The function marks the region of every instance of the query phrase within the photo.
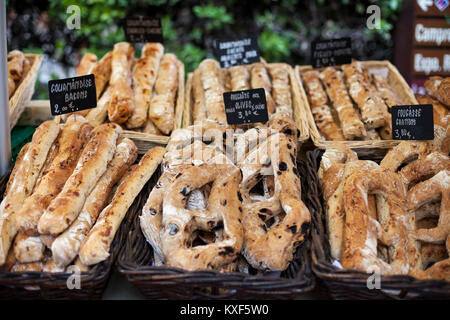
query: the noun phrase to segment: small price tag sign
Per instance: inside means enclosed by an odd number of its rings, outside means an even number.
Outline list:
[[[338,39],[335,39],[319,41],[313,41],[311,48],[311,58],[312,64],[314,68],[319,68],[338,65],[351,63],[352,57],[352,45],[351,38],[342,38]]]
[[[433,140],[434,138],[433,106],[430,104],[425,104],[423,105],[412,105],[394,106],[391,108],[392,118],[392,138],[395,140]]]
[[[95,82],[95,78],[93,74],[88,75],[57,80],[49,80],[48,85],[51,113],[53,116],[65,114],[88,109],[94,108],[97,106],[97,102]]]
[[[126,41],[132,43],[163,42],[163,36],[161,20],[160,18],[152,17],[145,16],[145,15],[134,14],[126,17],[123,23],[125,33]]]
[[[246,90],[240,91],[226,92],[223,94],[226,114],[228,124],[248,124],[261,122],[264,123],[268,121],[268,113],[264,88],[259,88],[257,89]]]
[[[220,63],[221,68],[226,68],[238,65],[249,64],[255,63],[260,61],[260,53],[257,41],[257,37],[252,36],[244,38],[236,39],[216,39],[213,44],[215,55],[218,59]]]

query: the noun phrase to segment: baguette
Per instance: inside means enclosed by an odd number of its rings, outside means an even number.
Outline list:
[[[134,143],[129,139],[124,138],[118,145],[113,160],[109,163],[108,168],[86,200],[83,208],[78,217],[67,230],[54,240],[51,247],[53,259],[59,266],[64,267],[74,260],[84,239],[95,222],[99,214],[107,204],[108,197],[111,192],[112,188],[119,180],[128,168],[133,164],[137,157],[137,149]]]
[[[16,223],[21,232],[30,236],[38,236],[38,224],[40,218],[51,202],[62,190],[67,180],[71,175],[77,163],[80,154],[84,146],[87,142],[91,131],[91,127],[84,119],[75,121],[75,116],[70,116],[62,130],[60,135],[55,145],[57,146],[54,152],[56,155],[49,165],[48,169],[44,170],[44,174],[40,180],[32,195],[26,199],[21,209],[17,212]]]
[[[207,118],[218,122],[223,124],[227,123],[223,98],[223,94],[225,90],[221,83],[220,76],[220,66],[218,62],[214,60],[210,59],[204,59],[200,64],[198,68],[202,85],[204,92]]]
[[[42,260],[44,257],[44,251],[45,247],[40,238],[32,236],[31,237],[19,232],[16,237],[14,243],[14,251],[15,257],[19,263],[24,263],[37,262]]]
[[[82,58],[80,61],[79,65],[77,67],[76,72],[78,76],[89,75],[92,71],[92,70],[97,63],[98,59],[96,55],[92,53],[86,53]]]
[[[58,124],[53,121],[47,121],[40,125],[36,130],[33,136],[32,141],[25,155],[20,163],[18,163],[18,167],[11,183],[10,184],[8,193],[1,203],[0,208],[0,265],[4,264],[7,255],[13,239],[17,232],[17,226],[15,220],[16,214],[21,207],[26,198],[30,195],[36,183],[37,179],[47,157],[49,151],[53,143],[57,138],[60,129]]]
[[[192,83],[194,104],[193,107],[193,120],[194,124],[202,121],[207,118],[207,111],[205,99],[205,94],[200,77],[200,73],[199,69],[196,69],[193,74]]]
[[[372,78],[375,85],[381,97],[382,97],[389,109],[393,106],[402,104],[401,100],[399,99],[395,93],[391,88],[386,80],[383,76],[376,74],[372,74]]]
[[[361,111],[361,116],[362,120],[368,129],[374,129],[385,125],[385,118],[382,110],[373,97],[371,91],[368,87],[364,77],[360,61],[354,61],[350,64],[342,65],[342,69],[346,77],[346,81],[350,95],[358,106]]]
[[[263,88],[265,91],[267,107],[269,115],[275,112],[276,106],[271,94],[272,88],[271,80],[267,71],[264,63],[260,62],[254,63],[251,67],[251,89]]]
[[[250,85],[249,83],[250,79],[250,75],[247,67],[242,65],[240,66],[235,66],[228,69],[229,70],[231,85],[231,91],[235,91],[248,90],[250,89]]]
[[[320,78],[325,86],[333,107],[337,113],[340,121],[343,134],[346,140],[352,140],[356,138],[361,138],[366,135],[366,131],[364,125],[360,119],[358,114],[354,107],[350,97],[349,96],[343,79],[343,75],[341,71],[337,71],[335,68],[329,67],[320,73]]]
[[[31,143],[28,143],[23,146],[16,159],[15,165],[10,175],[3,197],[4,199],[8,194],[9,192],[18,170],[21,166],[22,160],[23,162],[24,157],[27,152],[29,148]]]
[[[317,127],[326,140],[332,140],[341,141],[345,140],[343,133],[341,129],[334,120],[330,109],[328,106],[328,99],[326,94],[319,79],[319,73],[313,70],[302,73],[302,77],[311,107],[311,111],[314,117]]]
[[[103,93],[98,101],[97,106],[97,107],[93,109],[87,114],[86,118],[92,127],[96,127],[104,123],[108,115],[108,107],[110,103],[111,99],[111,86],[108,86]]]
[[[128,120],[126,126],[130,129],[139,128],[145,126],[148,114],[153,87],[155,83],[161,59],[164,52],[164,47],[159,43],[147,43],[142,50],[142,57],[139,59],[134,67],[133,72],[134,94],[136,102],[136,107],[133,114]]]
[[[107,84],[110,79],[112,70],[112,53],[108,51],[102,58],[92,69],[92,74],[94,74],[95,78],[96,93],[97,99],[101,96]]]
[[[178,82],[178,61],[175,55],[171,54],[165,54],[161,60],[161,62],[157,78],[155,84],[155,93],[151,99],[149,111],[149,116],[152,121],[161,132],[167,135],[174,129],[175,107],[175,99]]]
[[[92,136],[81,154],[76,167],[72,174],[68,179],[61,192],[52,201],[39,220],[38,229],[41,234],[47,234],[56,236],[63,232],[78,216],[84,204],[87,197],[95,186],[97,182],[104,173],[114,154],[119,133],[121,133],[121,129],[117,124],[108,123],[98,127],[93,131]]]
[[[110,121],[120,124],[125,123],[132,113],[135,107],[134,92],[133,94],[132,84],[131,67],[134,60],[134,48],[127,42],[115,43],[112,56],[112,71],[110,81],[111,90],[112,90],[110,103],[108,109],[108,116]]]
[[[123,179],[118,188],[112,201],[101,213],[97,221],[85,240],[80,249],[79,256],[82,263],[89,266],[101,262],[108,258],[111,244],[120,225],[129,208],[144,186],[151,177],[161,162],[165,152],[165,148],[161,147],[155,147],[147,152],[140,161],[138,165],[132,167]]]
[[[292,103],[291,87],[289,77],[289,73],[288,66],[281,64],[276,63],[269,65],[268,69],[272,79],[272,95],[277,108],[281,106],[288,108],[290,110],[292,110]],[[292,115],[292,111],[290,112]]]

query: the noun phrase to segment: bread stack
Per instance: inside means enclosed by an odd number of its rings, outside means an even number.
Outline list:
[[[8,85],[9,99],[13,95],[15,91],[18,87],[20,83],[27,74],[31,66],[30,62],[21,51],[17,50],[12,50],[14,51],[9,52],[7,56],[8,66]]]
[[[0,206],[0,264],[2,269],[14,272],[25,271],[65,272],[72,264],[87,272],[91,266],[108,258],[111,244],[123,218],[141,189],[150,178],[162,159],[165,148],[154,148],[145,155],[137,165],[132,166],[137,157],[137,148],[131,140],[122,137],[122,129],[117,125],[112,123],[100,125],[94,129],[84,117],[72,115],[63,125],[53,121],[47,121],[38,127],[31,142],[21,150],[7,185],[6,191]]]
[[[133,46],[126,42],[115,43],[113,50],[109,52],[99,61],[93,53],[88,53],[83,56],[77,68],[77,75],[94,74],[98,101],[96,108],[79,112],[83,116],[95,127],[106,122],[116,123],[127,129],[157,135],[169,135],[175,127],[175,108],[179,90],[183,90],[179,85],[179,79],[184,75],[183,66],[176,56],[168,53],[164,54],[164,46],[159,43],[147,43],[142,47],[140,59],[136,59]]]
[[[358,61],[354,60],[349,64],[336,67],[328,67],[322,70],[308,70],[301,72],[302,81],[309,100],[311,111],[318,129],[324,140],[329,141],[375,140],[387,140],[392,139],[392,123],[390,110],[392,106],[405,104],[390,85],[386,77],[380,74],[371,72]]]

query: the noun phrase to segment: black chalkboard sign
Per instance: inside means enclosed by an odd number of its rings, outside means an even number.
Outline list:
[[[57,80],[50,80],[48,83],[49,96],[50,102],[51,114],[55,116],[93,108],[97,107],[97,102],[95,82],[95,78],[93,74],[88,75]]]
[[[268,113],[264,88],[262,88],[248,90],[228,92],[223,94],[226,114],[228,124],[248,124],[261,122],[264,123],[268,121]]]
[[[346,64],[351,63],[352,57],[352,45],[351,38],[341,38],[339,39],[324,40],[318,41],[313,41],[311,48],[311,58],[313,68],[318,68],[330,66]]]
[[[392,116],[392,138],[395,140],[433,140],[434,138],[433,106],[430,104],[425,104],[423,105],[413,105],[393,106],[391,110]]]
[[[227,68],[233,66],[247,64],[251,64],[260,61],[260,53],[257,41],[257,37],[252,36],[244,38],[236,39],[218,39],[214,40],[213,46],[215,54],[220,63],[221,68]]]
[[[126,17],[123,22],[123,26],[125,34],[126,41],[132,43],[163,42],[163,33],[162,28],[161,19],[156,17],[150,17],[145,15],[133,14]]]

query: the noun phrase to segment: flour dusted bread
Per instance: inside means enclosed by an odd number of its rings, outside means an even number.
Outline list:
[[[163,147],[155,147],[146,153],[137,166],[132,167],[122,180],[110,204],[102,211],[95,224],[87,236],[80,249],[79,255],[82,263],[89,266],[105,260],[109,255],[110,246],[119,227],[126,213],[136,197],[153,174],[161,162],[165,151]]]
[[[139,128],[145,126],[147,119],[153,88],[157,77],[161,59],[164,53],[164,48],[162,44],[158,43],[148,43],[143,46],[141,58],[138,60],[133,69],[133,87],[136,103],[136,108],[126,124],[128,129]]]
[[[137,156],[137,148],[131,140],[124,138],[117,146],[114,157],[108,165],[107,169],[87,198],[83,208],[77,218],[67,230],[56,238],[52,243],[51,247],[53,259],[58,266],[67,266],[70,262],[74,260],[87,234],[94,224],[101,211],[106,206],[109,194],[111,193],[112,188],[119,180],[135,160]]]
[[[22,233],[18,233],[14,241],[14,252],[16,260],[21,263],[40,262],[44,257],[44,251],[45,247],[40,238],[35,236],[28,236]]]
[[[112,90],[110,103],[108,109],[108,117],[110,121],[120,124],[125,123],[132,113],[135,107],[134,93],[132,87],[132,78],[131,69],[134,58],[134,49],[129,43],[121,42],[115,44],[113,49],[111,65],[112,66],[110,82],[111,90]]]
[[[38,229],[40,233],[55,236],[63,232],[76,219],[82,208],[87,197],[106,170],[109,162],[112,158],[116,149],[116,142],[121,129],[118,125],[111,123],[102,125],[98,127],[92,132],[92,136],[83,151],[76,167],[59,194],[50,204],[39,220]]]
[[[47,157],[47,155],[53,143],[56,139],[59,133],[60,129],[59,125],[53,121],[47,121],[38,127],[33,136],[32,141],[17,170],[9,187],[8,194],[4,198],[0,205],[0,266],[4,263],[13,239],[17,232],[17,227],[15,217],[25,200],[31,193],[36,183],[41,170]]]
[[[38,230],[38,226],[39,220],[53,199],[60,193],[66,182],[72,173],[78,161],[78,157],[88,140],[92,128],[83,118],[79,117],[71,116],[63,127],[59,136],[55,143],[55,157],[50,162],[42,177],[40,179],[32,195],[25,200],[21,209],[17,212],[16,223],[23,233],[35,236],[39,235]]]

